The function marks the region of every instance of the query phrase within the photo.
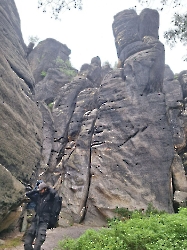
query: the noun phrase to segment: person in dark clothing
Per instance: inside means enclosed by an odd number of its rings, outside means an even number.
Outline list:
[[[27,231],[27,233],[24,240],[24,249],[27,250],[41,250],[41,247],[45,240],[46,236],[46,232],[48,225],[52,208],[52,206],[56,192],[55,190],[49,187],[48,187],[46,183],[43,182],[39,184],[38,190],[33,190],[29,192],[26,193],[26,196],[30,198],[32,201],[36,203],[36,214],[32,222],[30,227]],[[31,246],[35,238],[35,241],[34,248]]]
[[[36,203],[32,200],[30,200],[27,196],[27,200],[25,200],[26,204],[24,208],[23,209],[23,218],[21,230],[23,232],[25,232],[22,238],[22,241],[24,241],[24,239],[27,233],[27,231],[30,226],[32,221],[35,216],[36,212],[35,211],[36,207]],[[34,188],[33,189],[31,185],[29,185],[26,187],[26,191],[28,192],[32,190],[37,190],[39,185],[39,184],[43,182],[43,180],[37,180],[37,181]],[[38,192],[34,195],[39,195],[39,192]]]

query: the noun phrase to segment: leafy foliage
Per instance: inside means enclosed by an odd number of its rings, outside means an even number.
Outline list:
[[[172,21],[175,27],[174,29],[171,29],[166,32],[165,32],[164,36],[166,39],[168,43],[172,48],[176,43],[178,39],[183,45],[186,45],[187,43],[187,14],[182,15],[175,13],[175,14]]]
[[[168,7],[172,6],[174,8],[181,5],[182,0],[173,0],[175,1],[171,0],[138,0],[139,3],[143,5],[149,6],[151,7],[153,3],[154,5],[155,1],[157,5],[157,9],[161,11],[165,8]]]
[[[71,10],[73,8],[81,10],[82,8],[82,0],[38,0],[38,8],[42,8],[44,13],[45,12],[48,10],[51,10],[52,12],[52,17],[55,17],[53,18],[58,19],[59,15],[62,11],[68,9],[66,10]]]
[[[132,215],[130,219],[122,221],[123,220],[116,220],[109,224],[109,228],[104,228],[98,231],[92,230],[87,230],[80,238],[76,239],[68,239],[64,241],[59,242],[58,250],[93,250],[97,249],[101,250],[109,250],[107,249],[116,250],[161,250],[187,249],[187,220],[185,219],[187,215],[187,208],[180,208],[178,214],[169,214],[165,212],[159,212],[150,206],[146,212],[142,213],[142,211],[135,211]]]
[[[48,105],[49,109],[52,111],[54,104],[54,102],[50,102]]]
[[[57,67],[67,76],[68,76],[72,78],[76,76],[77,74],[76,70],[72,67],[71,62],[68,60],[65,61],[58,57],[57,58],[55,62],[56,66]]]
[[[41,74],[42,77],[44,77],[48,74],[47,73],[46,71],[42,71]]]

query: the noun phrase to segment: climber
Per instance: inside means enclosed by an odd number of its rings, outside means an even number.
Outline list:
[[[28,201],[28,196],[27,199],[24,201],[27,203],[23,209],[23,218],[21,230],[23,232],[25,232],[22,238],[23,242],[26,234],[27,229],[30,227],[33,217],[34,219],[35,213],[36,203],[33,201],[29,199]],[[37,180],[36,184],[35,185],[34,189],[32,187],[31,185],[27,185],[26,190],[27,192],[32,190],[37,190],[39,185],[39,184],[43,182],[42,180]],[[38,193],[35,195],[39,195]]]
[[[46,237],[46,230],[47,230],[51,212],[52,206],[56,192],[54,189],[49,187],[46,183],[42,182],[43,183],[40,183],[37,190],[33,190],[26,193],[26,196],[30,198],[31,200],[32,201],[36,203],[36,214],[33,220],[32,221],[30,228],[27,230],[26,235],[24,239],[24,249],[27,250],[40,250],[41,246],[44,242]],[[35,241],[34,248],[31,246],[35,238]]]

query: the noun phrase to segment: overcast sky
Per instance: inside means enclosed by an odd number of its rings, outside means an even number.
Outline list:
[[[60,16],[61,21],[52,19],[50,11],[44,14],[40,8],[38,11],[38,0],[15,0],[16,5],[21,19],[21,29],[25,43],[28,44],[28,40],[29,36],[38,36],[41,41],[47,38],[53,38],[68,46],[71,50],[70,58],[73,66],[78,69],[80,69],[81,65],[85,63],[90,63],[92,57],[99,56],[102,62],[109,61],[113,66],[116,60],[117,62],[117,57],[112,28],[113,16],[124,9],[135,7],[138,15],[142,9],[137,0],[83,0],[83,10],[80,11],[71,9],[71,11],[67,10]],[[183,61],[182,57],[187,53],[186,48],[179,43],[172,51],[166,43],[163,37],[163,32],[170,26],[171,16],[177,9],[173,9],[168,6],[160,16],[160,27],[159,31],[160,41],[165,45],[166,59],[166,64],[168,64],[175,74],[183,70],[187,69],[187,63]],[[187,2],[186,4],[186,8],[182,7],[178,10],[181,12],[187,8]],[[150,7],[155,8],[152,4]]]

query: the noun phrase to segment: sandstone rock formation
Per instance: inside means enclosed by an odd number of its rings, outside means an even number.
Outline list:
[[[36,83],[37,83],[43,79],[42,72],[47,72],[49,68],[57,68],[60,63],[60,60],[65,60],[63,61],[69,60],[69,56],[71,52],[66,45],[64,45],[53,39],[49,38],[44,41],[40,42],[29,55],[28,58],[29,63],[33,73]]]
[[[0,121],[0,173],[0,185],[1,189],[0,196],[0,231],[10,224],[11,211],[16,209],[23,197],[24,187],[20,182],[28,182],[35,178],[41,157],[42,135],[42,116],[38,109],[36,104],[33,100],[34,84],[34,79],[27,61],[25,58],[26,54],[26,47],[22,38],[20,27],[20,22],[17,10],[14,1],[9,2],[2,0],[0,8],[0,36],[1,40],[0,47],[0,105],[1,112]],[[9,218],[5,218],[10,214]]]
[[[186,130],[187,121],[186,106],[186,92],[187,84],[186,75],[187,71],[183,71],[178,75],[175,76],[167,64],[165,70],[165,75],[163,85],[163,91],[165,94],[166,105],[166,110],[170,127],[172,133],[173,143],[174,148],[176,152],[175,153],[171,169],[172,170],[173,182],[174,202],[175,210],[177,210],[178,206],[184,206],[186,203],[187,192],[186,177],[185,178],[186,164],[186,139],[187,135]]]
[[[0,62],[0,103],[1,107],[0,136],[1,141],[0,152],[0,209],[0,225],[6,217],[6,227],[0,227],[0,232],[13,222],[12,216],[7,216],[10,212],[18,214],[16,209],[20,205],[24,190],[22,183],[34,184],[37,178],[41,178],[56,188],[63,197],[63,207],[61,215],[60,224],[78,222],[95,225],[104,225],[107,218],[113,218],[116,206],[131,209],[146,209],[149,203],[158,209],[172,212],[181,204],[186,204],[187,194],[187,185],[184,166],[187,170],[186,136],[187,132],[186,108],[187,88],[187,71],[183,71],[175,77],[169,66],[165,66],[164,47],[158,38],[159,16],[157,10],[145,9],[139,15],[133,10],[125,10],[119,13],[114,17],[113,28],[117,52],[120,62],[120,68],[112,69],[107,66],[101,68],[101,59],[97,56],[91,59],[91,63],[83,64],[79,72],[70,65],[69,61],[70,49],[65,45],[53,39],[47,39],[39,43],[29,54],[21,36],[19,17],[13,0],[10,4],[3,0],[0,14],[1,40],[0,49],[1,53]],[[15,191],[10,191],[12,186]]]
[[[92,59],[91,64],[84,64],[76,78],[62,86],[54,101],[52,112],[52,118],[46,118],[46,125],[51,123],[54,130],[54,141],[49,143],[51,150],[51,156],[47,150],[44,157],[50,161],[45,161],[44,177],[54,185],[60,180],[62,184],[62,189],[64,201],[63,218],[68,214],[72,221],[94,224],[103,223],[105,219],[114,215],[115,206],[133,209],[145,209],[150,202],[158,209],[173,212],[173,192],[181,190],[185,192],[187,187],[184,169],[179,157],[174,150],[173,140],[175,137],[169,121],[170,107],[170,95],[172,95],[172,88],[165,91],[167,83],[166,78],[163,86],[165,68],[164,59],[164,47],[158,39],[159,16],[156,10],[145,9],[138,16],[134,10],[126,10],[119,13],[114,17],[113,30],[116,41],[116,47],[123,68],[109,71],[103,76],[100,62],[98,57]],[[51,138],[51,135],[45,137]]]

